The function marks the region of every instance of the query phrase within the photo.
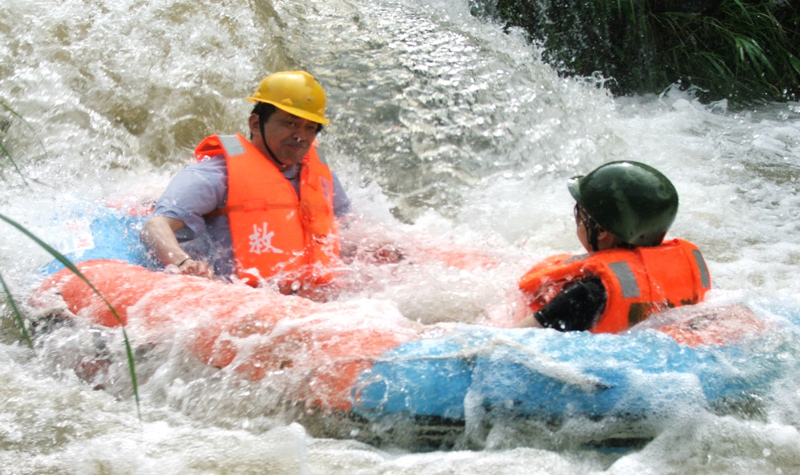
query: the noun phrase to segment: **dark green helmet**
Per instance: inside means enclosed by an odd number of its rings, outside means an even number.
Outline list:
[[[624,242],[639,246],[652,246],[660,244],[676,216],[678,207],[678,194],[671,182],[659,171],[642,163],[631,161],[619,161],[606,163],[584,176],[573,177],[568,183],[568,189],[581,208],[603,228]]]

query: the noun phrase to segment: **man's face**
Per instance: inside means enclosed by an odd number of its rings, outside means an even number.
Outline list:
[[[251,114],[249,124],[254,143],[264,155],[274,162],[275,161],[263,145],[266,144],[278,160],[276,164],[280,170],[284,170],[300,162],[303,156],[308,152],[316,137],[319,124],[296,116],[279,109],[277,109],[269,118],[264,125],[264,134],[262,138],[257,114]]]

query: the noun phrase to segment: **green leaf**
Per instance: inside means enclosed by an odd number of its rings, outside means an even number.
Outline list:
[[[71,261],[18,223],[10,218],[0,213],[0,218],[17,229],[58,260],[67,268],[84,281],[104,302],[108,307],[120,325],[124,340],[134,395],[137,407],[137,412],[141,418],[140,409],[140,402],[138,390],[138,386],[132,349],[124,325],[120,316],[110,303],[80,271]]]
[[[16,318],[16,320],[29,347],[32,349],[34,348],[33,343],[27,330],[21,313],[18,308],[9,288],[6,283],[2,276],[2,273],[0,273],[0,282],[11,306]]]

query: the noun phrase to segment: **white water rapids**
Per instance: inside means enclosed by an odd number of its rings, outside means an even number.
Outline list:
[[[189,163],[194,145],[207,134],[242,132],[252,104],[244,100],[266,74],[279,70],[308,69],[327,90],[331,123],[318,140],[357,208],[382,239],[434,241],[489,252],[503,263],[495,269],[465,271],[433,266],[403,266],[369,272],[370,285],[348,297],[391,302],[405,318],[423,323],[452,322],[480,323],[485,308],[497,303],[531,264],[555,252],[580,252],[565,180],[610,160],[631,159],[650,163],[670,177],[680,193],[680,212],[670,234],[696,242],[705,254],[715,288],[711,301],[767,301],[800,306],[800,197],[800,103],[787,103],[733,110],[724,102],[701,105],[689,93],[671,89],[660,95],[613,99],[596,79],[567,79],[542,62],[521,33],[470,16],[467,0],[253,0],[246,2],[199,0],[4,0],[0,15],[0,100],[24,118],[2,111],[0,137],[22,174],[0,155],[0,212],[37,233],[54,211],[76,200],[99,201],[157,197],[174,173]],[[129,393],[93,390],[44,348],[35,354],[22,343],[8,304],[3,298],[0,347],[0,473],[204,474],[209,473],[329,474],[726,473],[796,473],[800,468],[800,374],[779,382],[756,418],[681,411],[645,446],[619,452],[572,445],[560,439],[568,428],[527,445],[511,433],[492,434],[483,448],[422,453],[367,445],[348,438],[327,439],[310,435],[302,425],[260,412],[266,388],[205,377],[182,381],[183,353],[164,355],[168,363],[142,386],[141,420]],[[33,273],[51,258],[17,230],[0,221],[0,272],[15,294],[24,297]],[[81,343],[62,340],[60,351]]]

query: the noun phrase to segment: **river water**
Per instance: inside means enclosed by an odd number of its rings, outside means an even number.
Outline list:
[[[36,232],[54,211],[75,202],[156,198],[174,172],[189,163],[194,145],[207,134],[243,132],[251,104],[244,100],[267,73],[299,68],[312,72],[328,92],[330,124],[318,140],[358,210],[380,238],[437,243],[487,252],[501,263],[493,269],[463,270],[433,266],[400,266],[368,275],[372,283],[348,297],[390,301],[406,318],[424,323],[451,322],[478,323],[533,262],[555,252],[579,252],[565,180],[610,160],[633,159],[654,165],[673,180],[682,201],[671,235],[692,240],[703,249],[715,285],[709,301],[764,302],[794,308],[800,304],[800,220],[800,103],[772,104],[738,110],[723,102],[702,105],[689,92],[672,89],[658,95],[614,99],[603,90],[600,78],[568,79],[541,62],[522,34],[470,16],[466,0],[191,1],[171,0],[5,0],[0,12],[0,99],[27,120],[4,112],[0,126],[3,141],[25,178],[3,159],[0,211]],[[468,450],[418,451],[311,434],[303,425],[260,410],[260,387],[202,378],[190,381],[157,372],[141,386],[141,418],[129,392],[94,391],[42,347],[34,354],[22,342],[6,303],[0,347],[0,473],[161,473],[380,474],[577,473],[795,473],[800,467],[800,389],[794,376],[776,385],[758,418],[696,411],[670,421],[650,443],[619,451],[571,444],[563,432],[531,440],[501,433]],[[15,294],[24,298],[35,270],[51,258],[14,228],[0,224],[0,271]]]

